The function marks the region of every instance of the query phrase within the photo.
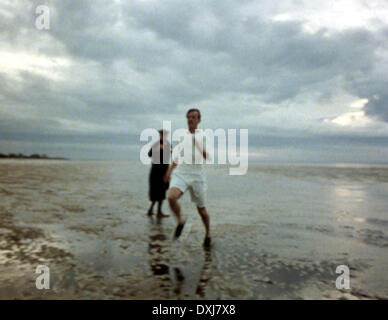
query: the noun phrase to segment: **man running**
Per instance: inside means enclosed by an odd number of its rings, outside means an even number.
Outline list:
[[[205,206],[205,197],[206,183],[202,165],[203,159],[207,159],[209,156],[205,149],[204,135],[197,127],[201,120],[201,115],[199,109],[189,109],[186,115],[188,127],[183,145],[181,142],[180,148],[174,148],[172,163],[165,175],[165,181],[167,182],[171,180],[167,198],[169,202],[170,207],[177,219],[178,224],[175,231],[175,240],[181,235],[185,222],[182,218],[180,206],[178,200],[184,193],[188,188],[191,196],[191,201],[195,203],[199,214],[203,222],[205,229],[205,238],[203,244],[205,248],[210,248],[211,241],[210,234],[210,218]],[[182,155],[183,150],[185,154],[182,163],[178,163],[177,158],[178,154]],[[189,159],[192,161],[185,161]]]

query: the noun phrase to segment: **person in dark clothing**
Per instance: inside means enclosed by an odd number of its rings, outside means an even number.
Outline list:
[[[149,176],[149,196],[151,203],[151,205],[148,211],[148,215],[151,216],[153,215],[153,208],[156,202],[158,202],[158,208],[157,217],[168,217],[169,215],[164,214],[161,209],[163,201],[166,197],[166,192],[169,187],[169,183],[164,181],[164,176],[169,167],[171,147],[167,139],[167,132],[159,129],[160,140],[153,145],[150,150],[148,154],[149,157],[152,157],[152,165]]]

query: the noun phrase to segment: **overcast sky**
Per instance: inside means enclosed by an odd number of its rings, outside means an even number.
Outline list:
[[[185,113],[189,107],[198,107],[202,113],[201,128],[248,129],[250,160],[255,161],[358,161],[388,162],[388,4],[387,0],[283,1],[176,0],[86,1],[25,1],[1,0],[0,5],[0,152],[43,153],[75,159],[139,159],[139,149],[145,144],[138,139],[144,128],[160,128],[163,120],[172,120],[174,130],[186,126]],[[50,30],[38,30],[35,25],[37,5],[46,4],[50,10]]]

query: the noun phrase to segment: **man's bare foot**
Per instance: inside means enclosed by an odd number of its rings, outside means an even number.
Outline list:
[[[211,245],[211,238],[208,236],[206,236],[204,240],[204,241],[203,245],[205,249],[210,249]]]
[[[182,232],[185,222],[181,223],[183,224],[178,224],[175,231],[174,238],[174,239],[178,239]]]

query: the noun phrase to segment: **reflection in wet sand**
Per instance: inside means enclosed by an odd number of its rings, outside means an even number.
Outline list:
[[[166,295],[168,295],[171,284],[170,275],[168,247],[166,243],[167,238],[163,231],[162,222],[160,218],[156,218],[156,222],[153,217],[150,217],[151,224],[151,228],[149,236],[148,251],[150,258],[150,262],[151,270],[156,279],[159,283],[158,287],[159,286]]]
[[[205,295],[205,290],[211,275],[209,271],[210,271],[210,267],[212,262],[211,250],[204,250],[205,260],[203,266],[201,270],[200,278],[196,289],[196,294],[200,296],[200,297],[204,297]]]
[[[184,290],[186,278],[181,268],[173,265],[170,258],[171,257],[169,236],[163,228],[162,222],[162,218],[156,218],[150,217],[150,230],[148,247],[148,251],[150,258],[150,267],[156,281],[158,282],[158,286],[166,297],[171,297],[171,295],[176,295],[176,297],[180,298]],[[206,287],[211,277],[210,267],[212,262],[212,254],[210,250],[204,250],[204,261],[199,276],[198,282],[195,288],[195,294],[201,297],[205,297]],[[188,287],[193,287],[188,283]],[[188,293],[193,295],[193,292]]]

